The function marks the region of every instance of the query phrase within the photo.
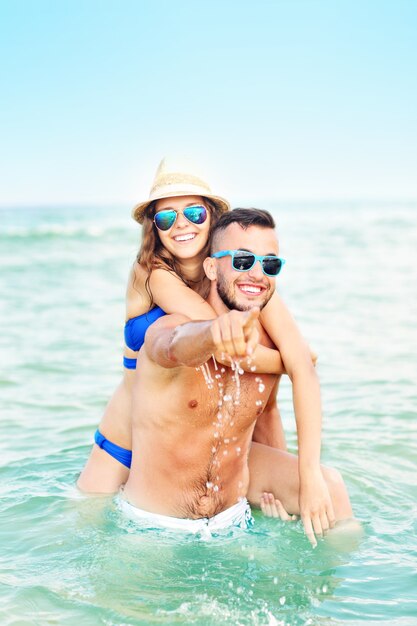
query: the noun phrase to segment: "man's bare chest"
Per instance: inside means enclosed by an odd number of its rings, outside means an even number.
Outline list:
[[[234,363],[230,368],[217,363],[213,358],[198,368],[187,368],[176,387],[179,392],[178,401],[182,406],[183,411],[191,416],[195,414],[199,416],[199,423],[218,421],[226,419],[230,422],[234,417],[239,416],[242,428],[244,419],[253,422],[262,412],[265,407],[276,379],[275,375],[267,374],[258,374],[254,372],[244,372],[238,363]]]

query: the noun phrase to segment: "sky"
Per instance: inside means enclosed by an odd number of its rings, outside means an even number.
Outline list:
[[[163,156],[187,155],[205,172],[214,192],[248,205],[267,199],[280,200],[367,199],[416,201],[417,195],[417,2],[413,0],[256,0],[212,0],[205,2],[189,0],[0,0],[0,206],[132,204],[146,199],[157,165]]]

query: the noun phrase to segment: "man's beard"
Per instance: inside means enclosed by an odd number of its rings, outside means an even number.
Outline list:
[[[218,273],[216,285],[218,295],[222,301],[227,307],[230,310],[235,310],[244,311],[249,310],[255,306],[259,306],[261,310],[266,306],[273,294],[273,289],[268,289],[265,293],[265,297],[262,303],[239,303],[234,296],[234,284],[227,282],[222,274]]]

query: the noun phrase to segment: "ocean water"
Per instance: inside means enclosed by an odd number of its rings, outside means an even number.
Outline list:
[[[341,547],[324,540],[312,551],[299,523],[286,524],[257,514],[255,528],[206,541],[159,532],[140,532],[118,514],[112,498],[85,498],[73,486],[90,448],[93,433],[102,411],[120,377],[125,281],[139,243],[139,231],[126,208],[40,208],[0,210],[0,622],[1,626],[99,624],[110,625],[185,624],[282,625],[397,624],[403,626],[417,624],[417,322],[417,205],[363,204],[273,205],[285,264],[278,286],[313,348],[318,352],[324,411],[323,462],[337,467],[345,477],[356,515],[364,524],[364,536],[359,543]],[[279,396],[290,449],[296,449],[290,385],[285,382]]]

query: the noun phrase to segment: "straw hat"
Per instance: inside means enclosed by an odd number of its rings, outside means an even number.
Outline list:
[[[192,173],[190,166],[186,167],[173,163],[168,163],[167,159],[163,159],[158,168],[150,192],[148,200],[137,204],[132,211],[132,216],[137,222],[142,223],[146,210],[153,201],[164,198],[180,196],[202,196],[209,199],[217,205],[221,212],[225,212],[231,209],[227,200],[212,194],[209,185],[198,175]]]

